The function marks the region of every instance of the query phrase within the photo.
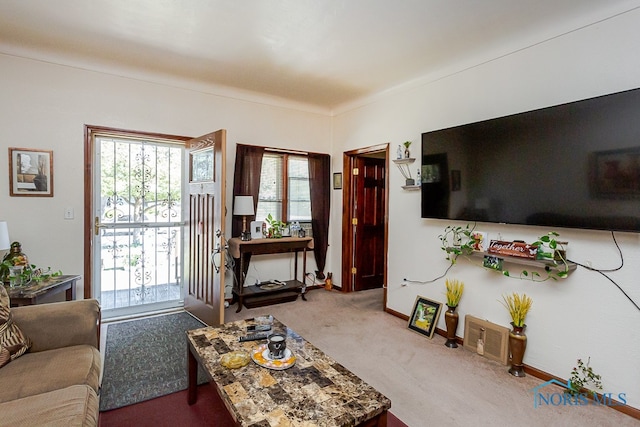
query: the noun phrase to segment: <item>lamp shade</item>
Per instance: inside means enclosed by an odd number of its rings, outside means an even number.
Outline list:
[[[233,214],[236,215],[254,215],[254,209],[253,196],[237,195],[239,196],[235,196]]]
[[[0,221],[0,250],[3,250],[10,249],[10,240],[8,230],[7,222],[3,221]]]

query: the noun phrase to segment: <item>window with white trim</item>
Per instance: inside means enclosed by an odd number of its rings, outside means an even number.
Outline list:
[[[256,212],[256,221],[264,221],[269,214],[276,219],[286,222],[298,221],[305,222],[311,222],[311,210],[308,160],[305,155],[282,153],[271,153],[267,152],[263,155],[259,194]]]

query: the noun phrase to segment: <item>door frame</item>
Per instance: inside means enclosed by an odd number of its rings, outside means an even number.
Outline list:
[[[386,308],[387,299],[388,259],[388,232],[389,200],[389,143],[377,145],[343,152],[343,180],[342,223],[342,247],[343,251],[341,271],[341,280],[342,292],[354,292],[354,276],[351,272],[355,252],[353,230],[354,228],[351,223],[354,199],[354,181],[352,173],[356,158],[361,157],[366,157],[375,153],[385,153],[385,195],[384,218],[384,234],[385,238],[384,251],[383,283],[384,295],[384,307]]]
[[[96,134],[100,134],[107,133],[111,135],[120,136],[129,138],[134,137],[138,138],[143,137],[154,139],[164,139],[185,142],[193,138],[184,136],[128,130],[101,126],[88,125],[84,124],[84,216],[84,268],[83,277],[84,299],[97,298],[93,294],[93,282],[92,274],[93,266],[94,220],[95,216],[93,199],[94,195],[93,181],[94,165],[94,148],[93,139]]]

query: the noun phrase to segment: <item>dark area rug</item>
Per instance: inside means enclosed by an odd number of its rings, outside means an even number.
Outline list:
[[[100,400],[100,410],[105,411],[133,404],[187,389],[187,352],[186,331],[206,326],[187,312],[172,314],[141,319],[108,325],[106,341],[104,371]],[[206,377],[199,366],[198,379],[200,384],[208,381]]]

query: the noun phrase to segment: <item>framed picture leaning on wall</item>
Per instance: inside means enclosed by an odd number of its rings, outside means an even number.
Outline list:
[[[426,336],[430,339],[433,337],[442,307],[442,303],[419,296],[416,299],[409,322],[408,328],[412,330]]]

